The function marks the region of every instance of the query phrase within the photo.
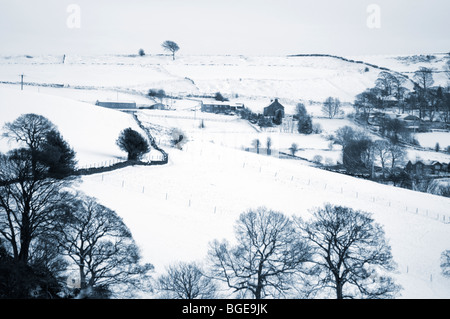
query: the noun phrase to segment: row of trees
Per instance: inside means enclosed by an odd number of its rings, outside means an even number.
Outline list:
[[[19,147],[0,156],[0,298],[37,298],[80,297],[92,296],[101,297],[109,296],[115,285],[138,285],[153,267],[149,264],[140,264],[139,251],[128,229],[115,212],[97,203],[94,199],[74,191],[72,187],[75,178],[72,174],[76,166],[75,153],[63,138],[54,124],[44,117],[36,114],[24,114],[12,122],[5,124],[2,136]],[[67,290],[67,282],[70,278],[74,279],[72,286],[75,290]],[[75,271],[77,275],[70,277],[71,271]]]
[[[356,130],[349,126],[345,126],[338,129],[335,137],[334,142],[342,146],[342,156],[343,164],[347,171],[352,172],[369,172],[374,178],[374,170],[375,162],[382,166],[382,177],[386,178],[388,174],[390,175],[394,174],[398,165],[404,164],[404,160],[406,153],[403,147],[396,143],[388,139],[379,139],[374,141],[365,133],[359,130]]]
[[[405,84],[410,80],[405,76],[385,71],[380,72],[374,87],[368,89],[356,96],[354,107],[359,117],[365,121],[369,121],[370,116],[374,110],[396,109],[402,113],[408,112],[409,113],[415,112],[421,120],[425,120],[434,121],[438,119],[447,123],[450,121],[450,89],[439,86],[433,86],[434,83],[433,74],[435,70],[426,67],[422,67],[413,74],[413,90],[408,89]]]
[[[167,274],[161,276],[156,287],[165,297],[189,299],[196,298],[217,298],[221,285],[227,287],[240,298],[344,298],[394,298],[401,289],[389,275],[396,267],[382,227],[374,221],[368,213],[344,207],[328,205],[314,210],[310,221],[295,217],[291,218],[281,213],[262,207],[242,213],[235,225],[236,244],[216,240],[210,243],[208,258],[209,263],[205,269],[194,263],[179,263],[168,268]]]

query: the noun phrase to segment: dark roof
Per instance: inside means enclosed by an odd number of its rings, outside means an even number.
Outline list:
[[[420,118],[416,116],[412,115],[409,115],[403,118],[405,120],[420,120]]]
[[[134,102],[130,102],[122,101],[124,102],[114,101],[96,101],[96,105],[109,108],[120,108],[124,109],[131,108],[136,108],[136,103]]]
[[[276,109],[283,108],[284,110],[284,106],[280,103],[279,103],[278,99],[275,99],[270,105],[265,108],[272,108]]]
[[[275,111],[280,109],[283,110],[283,115],[284,113],[284,107],[280,102],[279,104],[278,99],[275,99],[270,105],[264,108],[264,116],[271,115],[275,115],[270,113],[274,113]]]

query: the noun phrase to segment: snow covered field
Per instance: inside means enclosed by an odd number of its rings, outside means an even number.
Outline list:
[[[131,115],[86,103],[79,102],[71,99],[36,92],[22,91],[18,88],[13,89],[0,87],[0,126],[3,127],[4,123],[13,121],[23,113],[35,113],[45,116],[57,126],[63,137],[77,152],[78,167],[88,167],[111,161],[126,160],[126,153],[122,152],[115,143],[121,131],[128,127],[141,131]],[[0,139],[0,151],[5,152],[12,147],[5,139]]]
[[[23,56],[0,56],[0,81],[18,82],[20,74],[24,73],[26,82],[61,84],[67,86],[92,86],[111,89],[120,87],[145,92],[150,88],[163,89],[170,94],[212,94],[219,91],[233,97],[237,95],[242,98],[255,97],[270,99],[274,96],[306,101],[310,100],[323,101],[329,96],[339,97],[343,101],[353,101],[354,96],[373,84],[379,73],[378,69],[372,68],[366,73],[364,65],[351,63],[328,57],[288,57],[224,56],[179,56],[174,62],[166,56],[155,56],[133,57],[107,55],[103,56],[67,56],[64,65],[60,56],[40,56],[27,58]],[[84,76],[88,73],[89,77]]]
[[[440,253],[450,247],[450,199],[379,184],[314,168],[299,161],[264,156],[242,151],[243,147],[251,147],[252,139],[259,138],[264,148],[267,137],[271,137],[274,149],[287,150],[294,141],[301,149],[296,155],[312,159],[316,154],[334,161],[339,160],[340,150],[337,146],[330,150],[325,136],[345,125],[356,125],[349,120],[313,118],[313,123],[320,123],[324,132],[310,136],[274,131],[260,132],[245,121],[229,116],[202,113],[198,111],[198,101],[188,99],[173,101],[174,111],[139,111],[138,116],[143,123],[152,126],[158,142],[168,142],[170,128],[177,128],[186,132],[189,141],[182,150],[164,147],[169,154],[169,164],[155,167],[131,167],[103,174],[85,176],[77,187],[117,212],[129,227],[142,251],[145,260],[155,265],[155,277],[176,261],[204,261],[209,242],[214,239],[234,240],[233,225],[241,212],[263,205],[290,215],[309,216],[309,210],[328,202],[368,211],[384,228],[398,266],[397,281],[404,287],[401,298],[450,298],[450,279],[442,277],[440,269]],[[120,131],[128,127],[140,130],[131,115],[93,105],[97,95],[102,99],[116,99],[118,89],[129,89],[131,93],[119,93],[120,99],[135,99],[144,103],[148,99],[132,94],[132,90],[142,93],[151,88],[162,88],[168,93],[213,93],[218,91],[231,95],[236,94],[258,110],[275,95],[290,101],[291,109],[299,99],[321,101],[330,95],[351,102],[354,96],[373,84],[380,70],[371,68],[369,72],[364,72],[364,66],[326,57],[268,57],[212,56],[181,57],[174,61],[162,56],[130,57],[107,56],[95,57],[68,57],[65,65],[55,56],[27,58],[21,57],[0,57],[0,81],[18,82],[18,74],[23,72],[29,82],[58,83],[70,86],[63,89],[26,86],[22,92],[17,85],[0,85],[0,126],[24,113],[34,112],[46,116],[57,125],[63,136],[75,150],[80,167],[122,159],[126,155],[114,144]],[[434,137],[444,149],[448,136],[417,136],[423,146],[434,147]],[[410,158],[437,156],[448,162],[448,154],[411,150]],[[0,151],[5,152],[13,146],[0,139]],[[72,86],[93,86],[94,90],[74,90]],[[396,60],[390,67],[394,68],[402,65]],[[204,120],[205,128],[199,129],[200,119]],[[308,107],[321,107],[309,103]]]
[[[189,142],[186,151],[168,149],[170,156],[170,164],[162,167],[134,167],[101,175],[84,177],[80,188],[89,195],[97,197],[101,203],[116,210],[130,228],[141,248],[145,260],[154,264],[156,273],[164,272],[166,266],[179,261],[204,261],[210,240],[225,238],[233,242],[233,226],[240,213],[249,209],[263,205],[290,215],[309,216],[308,210],[322,205],[327,202],[351,207],[373,213],[375,220],[383,225],[392,248],[394,259],[398,266],[398,272],[395,276],[403,288],[402,298],[450,298],[450,280],[440,275],[440,253],[448,247],[449,237],[450,199],[382,185],[320,170],[299,164],[295,161],[277,159],[239,151],[204,142]]]

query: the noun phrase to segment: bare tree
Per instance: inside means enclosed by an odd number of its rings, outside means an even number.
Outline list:
[[[294,229],[291,219],[280,213],[261,207],[241,214],[235,226],[237,245],[233,247],[226,241],[220,242],[216,240],[210,244],[209,256],[212,263],[212,275],[216,278],[225,282],[236,292],[241,292],[245,296],[249,295],[258,299],[270,296],[274,297],[285,296],[288,291],[292,289],[293,278],[310,256],[310,251],[306,242],[302,241]]]
[[[272,139],[269,137],[267,137],[266,143],[267,151],[267,155],[271,155],[271,153]]]
[[[33,173],[37,172],[37,167],[39,149],[45,142],[48,134],[52,131],[56,131],[56,126],[43,116],[32,113],[27,114],[23,114],[13,121],[5,124],[3,128],[3,132],[2,136],[6,138],[11,142],[14,141],[20,145],[25,146],[30,151],[32,168]]]
[[[424,92],[426,94],[429,88],[434,84],[433,73],[433,69],[424,67],[420,67],[419,70],[415,71],[413,78]]]
[[[31,113],[27,114],[24,114],[20,116],[15,120],[13,122],[9,122],[4,125],[4,131],[3,136],[11,140],[15,140],[16,142],[23,143],[32,151],[37,151],[40,145],[44,142],[46,138],[46,134],[51,131],[56,129],[55,125],[43,116]]]
[[[88,297],[98,289],[108,290],[115,286],[122,286],[142,289],[142,281],[147,279],[148,274],[154,267],[150,264],[140,264],[141,258],[139,250],[132,237],[131,233],[122,220],[115,212],[99,204],[92,198],[77,194],[77,200],[73,200],[70,207],[66,209],[64,214],[57,221],[57,227],[60,232],[59,241],[61,253],[72,259],[79,271],[80,279],[80,297]]]
[[[201,268],[195,263],[187,263],[181,262],[172,266],[167,269],[167,274],[163,275],[158,278],[157,289],[163,293],[165,297],[173,299],[214,299],[216,296],[216,286],[212,279],[206,276]]]
[[[317,279],[317,288],[327,295],[333,291],[337,299],[350,298],[387,298],[394,297],[400,288],[387,273],[394,270],[396,266],[392,258],[391,249],[386,240],[384,232],[381,226],[375,223],[368,213],[353,210],[349,208],[327,204],[324,208],[319,208],[313,212],[313,219],[307,222],[299,218],[296,219],[298,230],[306,240],[312,244],[315,252],[313,259],[314,266],[310,271]]]
[[[392,95],[394,90],[393,87],[396,80],[396,77],[392,74],[389,72],[383,71],[381,72],[380,72],[376,81],[375,82],[376,87],[380,89],[381,93],[381,95],[385,97],[390,96]]]
[[[330,119],[334,118],[340,114],[341,110],[341,103],[339,99],[338,98],[328,97],[323,104],[322,108],[322,112]]]
[[[172,57],[174,61],[175,59],[175,53],[180,49],[177,43],[168,40],[162,43],[162,47],[165,48],[163,49],[172,53]]]
[[[389,157],[390,153],[389,148],[390,150],[390,143],[384,140],[377,140],[372,143],[372,145],[373,153],[376,161],[377,158],[379,160],[382,167],[382,169],[383,179],[386,175],[385,176],[386,171],[386,167],[388,164]]]
[[[292,143],[291,147],[289,149],[291,153],[292,156],[295,156],[296,153],[299,149],[297,144],[296,143]]]
[[[252,142],[252,147],[253,145],[256,149],[258,155],[259,154],[259,150],[261,143],[259,139],[254,139]]]
[[[0,155],[0,234],[9,245],[15,262],[27,265],[30,258],[30,250],[34,241],[40,236],[48,233],[60,203],[65,201],[67,195],[61,190],[71,184],[66,180],[59,180],[48,178],[40,178],[45,168],[33,162],[31,152],[26,149],[10,151],[7,155]]]
[[[405,102],[405,98],[409,90],[405,87],[403,86],[406,81],[404,77],[398,76],[394,76],[392,80],[393,80],[392,85],[392,94],[397,100],[397,105],[400,113],[400,110],[403,114],[404,113],[406,104]]]
[[[356,96],[353,106],[357,112],[364,120],[368,123],[370,116],[371,113],[374,108],[379,106],[381,106],[377,104],[379,100],[377,94],[377,92],[378,88],[369,88],[364,91]]]
[[[406,153],[405,149],[401,146],[396,144],[390,143],[388,150],[390,158],[391,166],[391,170],[393,171],[396,165],[399,164],[404,161]]]
[[[372,148],[374,157],[379,160],[382,168],[383,177],[387,176],[385,174],[388,169],[392,172],[394,172],[395,166],[403,161],[404,157],[406,153],[404,149],[400,145],[384,140],[377,140],[372,143]]]

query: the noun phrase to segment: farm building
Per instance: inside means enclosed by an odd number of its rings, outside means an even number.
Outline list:
[[[411,130],[418,130],[420,127],[420,125],[422,122],[420,118],[414,115],[407,115],[402,118],[401,118],[405,123],[406,128],[410,129]]]
[[[96,105],[108,108],[117,109],[134,109],[136,108],[136,104],[135,102],[125,101],[119,102],[121,101],[99,101],[97,100],[95,104]]]
[[[232,103],[227,101],[223,102],[219,101],[213,101],[211,102],[202,102],[201,106],[201,110],[202,112],[215,113],[222,113],[227,114],[233,112],[238,112],[244,109],[244,104],[240,103]]]
[[[284,107],[281,103],[279,103],[278,99],[274,99],[270,105],[264,108],[264,110],[263,115],[268,117],[277,118],[283,118],[285,114]]]
[[[448,174],[449,172],[449,164],[445,163],[441,163],[436,161],[418,161],[413,164],[410,160],[406,165],[405,170],[409,173],[411,173],[417,175],[435,175]]]

